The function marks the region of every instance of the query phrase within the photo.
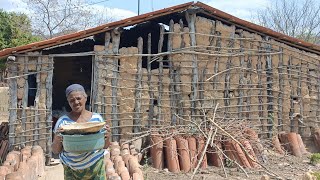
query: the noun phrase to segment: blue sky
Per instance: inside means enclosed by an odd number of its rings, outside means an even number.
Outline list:
[[[263,9],[269,4],[270,0],[209,0],[203,0],[202,2],[228,13],[236,16],[243,19],[248,20],[252,19],[252,14],[258,9]],[[100,2],[92,6],[98,9],[108,9],[108,12],[112,12],[110,16],[115,16],[115,19],[119,19],[133,16],[137,14],[137,5],[138,0],[105,0],[105,2],[102,2],[104,0],[91,0],[91,2]],[[191,2],[187,0],[140,0],[140,14],[144,13],[159,9],[184,3]],[[0,0],[0,8],[1,8],[7,11],[20,11],[25,12],[26,10],[25,3],[23,3],[23,0]]]

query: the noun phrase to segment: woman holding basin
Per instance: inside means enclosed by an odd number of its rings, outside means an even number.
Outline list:
[[[66,94],[67,100],[71,108],[71,112],[59,118],[54,128],[54,139],[52,145],[52,149],[53,153],[58,154],[64,168],[64,178],[67,180],[75,180],[79,179],[84,180],[90,179],[95,180],[102,180],[106,179],[106,176],[104,160],[104,149],[100,149],[94,150],[90,152],[67,152],[63,146],[63,139],[60,133],[64,131],[62,127],[68,125],[76,123],[97,122],[104,122],[104,121],[100,114],[91,112],[85,109],[85,105],[87,100],[87,95],[82,85],[77,84],[73,84],[68,86],[66,90]],[[104,126],[108,133],[104,134],[106,139],[105,148],[108,147],[110,138],[109,134],[110,130],[109,126]]]

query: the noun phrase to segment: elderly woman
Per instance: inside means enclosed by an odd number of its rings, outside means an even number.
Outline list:
[[[104,155],[104,149],[91,152],[81,153],[73,153],[64,151],[62,143],[63,139],[56,133],[62,131],[61,126],[74,123],[87,122],[104,122],[103,118],[97,113],[93,113],[85,109],[85,105],[87,100],[87,95],[82,85],[77,84],[73,84],[66,88],[66,94],[67,100],[72,110],[71,112],[59,118],[55,126],[54,130],[55,136],[52,145],[52,149],[53,153],[58,154],[60,159],[63,164],[64,170],[64,176],[66,180],[90,180],[102,180],[106,179],[105,166],[103,159]],[[109,138],[107,134],[106,146],[108,146]],[[108,132],[110,132],[108,126],[107,128]]]

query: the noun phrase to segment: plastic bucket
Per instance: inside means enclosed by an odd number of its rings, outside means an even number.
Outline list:
[[[105,131],[101,132],[100,132],[93,134],[81,135],[77,134],[73,135],[69,135],[61,134],[63,138],[63,147],[65,151],[70,152],[81,153],[94,151],[96,150],[103,149],[103,148],[105,144]]]

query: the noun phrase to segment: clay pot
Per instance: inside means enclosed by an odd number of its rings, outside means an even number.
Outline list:
[[[14,172],[14,166],[11,166],[9,162],[6,161],[1,165],[7,167],[8,168],[8,172],[11,172],[9,173]]]
[[[232,144],[235,151],[234,150],[234,155],[238,160],[241,165],[246,168],[252,168],[245,154],[241,148],[239,144],[233,141],[232,140]]]
[[[130,175],[127,168],[126,168],[122,170],[120,174],[121,179],[124,180],[130,180]]]
[[[21,161],[20,154],[21,156],[20,152],[14,151],[12,151],[8,153],[6,158],[6,162],[7,162],[12,166],[14,167],[14,171],[17,171],[18,167],[19,169],[20,159]]]
[[[121,156],[116,156],[113,161],[114,163],[114,168],[117,169],[118,167],[119,162],[124,160],[122,158]]]
[[[297,134],[292,132],[290,133],[288,133],[287,136],[288,141],[291,149],[291,151],[294,156],[301,157],[302,155],[299,144],[297,136]]]
[[[122,155],[123,160],[125,163],[126,167],[129,167],[129,159],[131,155],[129,154],[124,154],[126,155]]]
[[[22,160],[22,161],[26,162],[29,157],[30,159],[31,155],[31,151],[32,147],[31,146],[27,146],[25,147],[21,150]]]
[[[133,174],[138,173],[139,174],[141,179],[143,180],[144,178],[142,170],[140,168],[136,168],[133,170]]]
[[[195,137],[191,136],[189,137],[187,137],[189,152],[190,150],[190,157],[191,165],[192,169],[196,168],[198,160],[197,157],[197,146]]]
[[[167,167],[170,172],[172,172],[176,173],[180,171],[179,161],[177,151],[177,147],[175,139],[171,138],[165,140],[165,144],[166,148],[165,148],[167,164]]]
[[[106,168],[106,175],[108,178],[112,176],[115,172],[115,169],[113,167],[110,167]]]
[[[122,144],[121,146],[121,150],[129,150],[129,144],[125,143],[127,144]]]
[[[225,153],[229,160],[234,161],[236,160],[236,158],[233,153],[234,149],[232,144],[230,140],[228,140],[224,142],[224,153]]]
[[[24,180],[24,178],[22,176],[21,172],[15,171],[17,172],[13,172],[11,173],[6,175],[5,178],[7,180]]]
[[[112,159],[114,156],[119,156],[120,154],[120,149],[118,148],[113,148],[113,150],[112,148],[110,154],[111,156]]]
[[[135,169],[138,168],[140,168],[140,165],[137,160],[134,156],[130,155],[128,162],[129,160],[129,172],[131,176],[133,174]]]
[[[249,141],[247,140],[242,140],[241,143],[247,152],[249,154],[246,154],[247,159],[249,162],[251,166],[251,167],[256,168],[261,166],[257,163],[257,158],[251,145]]]
[[[163,160],[164,162],[163,149],[163,138],[159,135],[152,135],[151,138],[152,146],[150,151],[152,160],[152,164],[154,168],[159,169],[163,169],[164,165]],[[157,145],[154,145],[155,144]]]
[[[0,176],[7,176],[5,175],[9,174],[13,172],[12,169],[11,169],[6,166],[0,166]]]
[[[191,169],[191,163],[190,159],[189,150],[188,141],[184,138],[181,136],[177,136],[175,137],[177,144],[178,154],[180,155],[179,157],[179,161],[180,167],[182,172],[189,172]]]
[[[198,137],[197,140],[197,144],[198,142],[197,147],[198,159],[199,161],[201,157],[204,150],[205,144],[204,138],[202,137]],[[201,163],[201,167],[202,169],[206,169],[208,167],[207,162],[207,157],[205,153],[203,159]]]
[[[40,177],[44,175],[45,171],[45,157],[43,151],[43,149],[39,146],[33,146],[32,149],[32,156],[37,155],[38,157],[38,164],[39,170],[37,175]]]
[[[134,173],[133,176],[133,180],[143,180],[139,173]]]
[[[302,139],[300,135],[301,134],[297,134],[297,138],[299,145],[301,153],[304,154],[308,153],[306,149]]]
[[[19,166],[19,167],[18,171],[21,172],[22,176],[24,180],[29,180],[31,179],[30,174],[31,169],[30,168],[27,164],[27,162],[21,162]]]
[[[208,163],[210,165],[218,167],[221,167],[224,159],[223,154],[220,152],[219,152],[217,148],[211,147],[209,145],[209,152],[207,153]],[[222,146],[220,142],[218,141],[216,141],[215,144],[215,146],[218,146],[220,150],[222,150]]]
[[[273,146],[275,151],[278,153],[284,155],[282,154],[286,154],[285,153],[281,147],[281,146],[278,136],[273,136],[272,139]]]
[[[27,164],[29,167],[33,167],[33,169],[34,170],[30,171],[30,179],[37,179],[38,169],[38,161],[37,157],[33,156],[32,156],[27,160]]]

